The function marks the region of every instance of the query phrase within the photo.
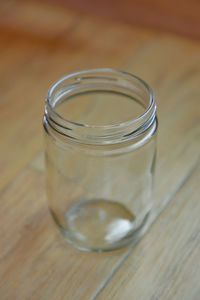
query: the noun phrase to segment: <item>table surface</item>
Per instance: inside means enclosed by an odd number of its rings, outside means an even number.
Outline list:
[[[1,78],[0,85],[1,92],[0,107],[0,142],[0,195],[1,199],[0,220],[0,300],[49,299],[100,299],[104,300],[155,299],[200,299],[200,198],[200,54],[200,44],[197,38],[167,32],[159,29],[129,24],[120,20],[114,20],[87,12],[58,5],[54,2],[24,1],[1,1],[0,8],[0,49],[1,53],[0,74]],[[51,83],[63,75],[72,71],[91,67],[112,67],[134,73],[145,80],[154,90],[158,107],[159,124],[155,198],[151,224],[148,231],[140,241],[124,249],[102,254],[82,252],[65,243],[57,229],[48,211],[45,191],[43,157],[42,117],[46,92]]]

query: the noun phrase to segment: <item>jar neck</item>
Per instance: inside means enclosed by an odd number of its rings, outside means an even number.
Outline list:
[[[44,126],[48,126],[55,132],[57,137],[61,136],[76,141],[80,143],[102,145],[111,144],[115,144],[125,142],[136,139],[143,136],[151,131],[156,131],[152,124],[155,124],[156,114],[156,107],[153,94],[149,86],[140,79],[130,74],[110,69],[91,69],[78,72],[72,73],[62,78],[52,85],[47,94],[44,119]],[[75,98],[78,95],[89,92],[90,91],[94,91],[98,92],[105,91],[114,91],[120,93],[138,101],[144,108],[144,112],[140,115],[127,121],[115,124],[107,125],[98,125],[79,123],[69,120],[61,115],[56,111],[56,106],[71,97]]]

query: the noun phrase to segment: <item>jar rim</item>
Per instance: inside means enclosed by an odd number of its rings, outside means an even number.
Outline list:
[[[148,84],[138,77],[127,72],[117,70],[109,68],[97,68],[93,69],[88,69],[74,72],[62,77],[51,86],[47,94],[44,119],[43,120],[43,124],[49,124],[55,133],[78,142],[86,144],[96,144],[100,145],[113,144],[117,144],[122,142],[129,141],[136,137],[143,135],[154,123],[156,116],[156,107],[153,93]],[[139,101],[144,104],[144,112],[137,117],[131,118],[127,121],[105,125],[99,125],[79,123],[68,119],[64,117],[56,111],[56,104],[62,101],[63,96],[69,99],[71,95],[76,96],[85,91],[88,92],[98,88],[100,92],[105,90],[114,92],[118,90],[122,90],[123,94]]]
[[[137,76],[134,75],[128,72],[118,70],[111,68],[91,68],[93,69],[88,69],[72,72],[68,74],[63,76],[52,84],[49,89],[46,98],[46,104],[49,110],[59,119],[66,123],[66,127],[70,124],[74,126],[89,128],[106,130],[107,129],[120,129],[121,127],[128,126],[139,121],[140,121],[146,117],[152,110],[154,107],[156,111],[156,109],[153,91],[152,90],[148,84],[143,80]],[[59,85],[60,84],[64,81],[75,77],[77,81],[78,80],[82,79],[81,78],[80,76],[89,74],[91,73],[112,73],[118,75],[124,75],[129,77],[137,81],[143,85],[146,89],[149,95],[149,104],[147,108],[145,108],[144,112],[138,116],[130,119],[130,120],[125,121],[113,124],[103,125],[97,125],[81,123],[74,121],[64,117],[56,111],[54,107],[51,102],[53,93]],[[95,75],[90,77],[92,78],[91,79],[95,77]],[[106,76],[105,79],[109,79]]]

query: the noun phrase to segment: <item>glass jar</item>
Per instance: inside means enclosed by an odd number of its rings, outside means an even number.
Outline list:
[[[127,73],[111,69],[90,69],[72,73],[63,77],[52,85],[47,94],[44,119],[45,141],[47,189],[49,208],[56,223],[69,242],[81,249],[95,251],[101,251],[117,249],[129,243],[142,232],[152,207],[152,190],[156,148],[155,134],[157,129],[156,108],[152,91],[146,83],[137,77]]]

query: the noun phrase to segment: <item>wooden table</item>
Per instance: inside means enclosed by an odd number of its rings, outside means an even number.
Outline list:
[[[200,44],[197,39],[126,23],[119,20],[111,20],[47,2],[19,1],[1,1],[0,8],[0,60],[1,91],[0,108],[0,195],[1,199],[0,218],[0,300],[49,299],[53,300],[70,299],[132,300],[161,299],[200,299],[200,98]],[[158,106],[159,124],[155,201],[151,226],[141,241],[123,250],[101,254],[82,252],[65,243],[48,212],[44,181],[42,119],[45,95],[51,83],[63,75],[72,71],[92,67],[111,67],[131,72],[146,80],[154,90]]]

